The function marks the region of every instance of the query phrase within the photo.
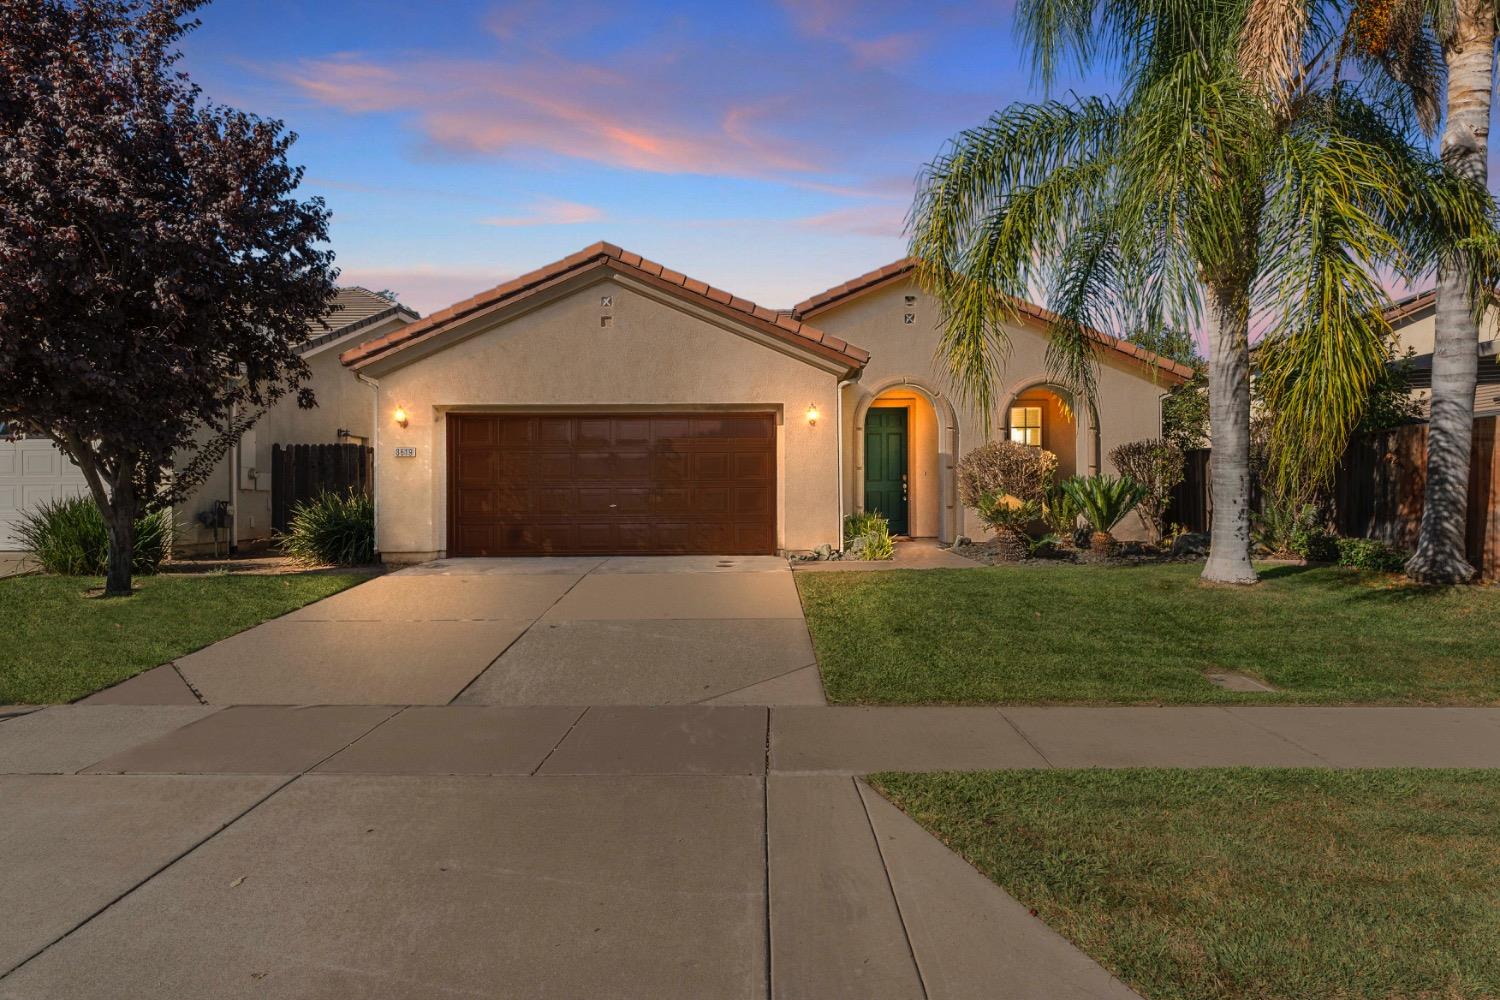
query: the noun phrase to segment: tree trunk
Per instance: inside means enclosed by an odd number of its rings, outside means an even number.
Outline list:
[[[1210,469],[1212,508],[1210,553],[1201,578],[1216,583],[1254,584],[1258,578],[1250,560],[1250,400],[1248,334],[1248,310],[1244,297],[1233,288],[1209,285],[1205,325],[1210,355],[1208,372],[1211,446]]]
[[[1461,267],[1445,267],[1439,270],[1436,291],[1435,343],[1432,366],[1431,409],[1427,447],[1425,497],[1417,549],[1405,568],[1408,575],[1419,582],[1439,584],[1464,583],[1476,574],[1465,558],[1467,503],[1478,358],[1478,330],[1468,292],[1467,275]],[[1454,34],[1443,46],[1448,69],[1447,116],[1440,142],[1441,158],[1450,168],[1484,186],[1487,182],[1487,148],[1495,40],[1495,6],[1493,0],[1456,0]]]
[[[132,592],[132,572],[135,535],[135,515],[133,511],[122,511],[113,507],[104,514],[109,538],[109,545],[105,591],[106,596],[129,596]]]

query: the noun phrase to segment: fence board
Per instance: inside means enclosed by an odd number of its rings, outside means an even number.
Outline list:
[[[325,492],[344,492],[355,490],[368,494],[373,490],[373,454],[369,447],[353,444],[275,444],[272,449],[272,528],[279,533],[287,530],[292,510],[300,503],[308,501]]]
[[[1348,448],[1335,475],[1332,491],[1334,528],[1343,536],[1375,538],[1407,551],[1414,549],[1418,536],[1425,492],[1427,424],[1413,424],[1354,439]],[[1476,419],[1472,446],[1466,535],[1466,557],[1487,580],[1500,580],[1500,459],[1497,455],[1497,428],[1500,417],[1490,416]],[[1180,524],[1192,531],[1208,531],[1212,513],[1208,449],[1188,451],[1185,481],[1172,493],[1167,522]],[[1259,488],[1252,487],[1253,507]]]

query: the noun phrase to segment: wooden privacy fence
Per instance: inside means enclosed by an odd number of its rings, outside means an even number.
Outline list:
[[[344,493],[354,490],[369,494],[373,487],[373,452],[371,448],[355,444],[277,444],[272,447],[272,527],[277,532],[287,531],[291,512],[297,505],[328,491]]]
[[[1408,552],[1415,547],[1422,515],[1425,486],[1427,424],[1414,424],[1358,438],[1348,448],[1335,475],[1332,492],[1334,527],[1343,536],[1377,538]],[[1497,427],[1500,417],[1487,416],[1475,420],[1471,457],[1466,532],[1467,560],[1488,580],[1500,580],[1500,462],[1497,458]],[[1173,492],[1166,519],[1193,531],[1209,531],[1212,503],[1208,470],[1209,450],[1188,451],[1185,481]],[[1252,502],[1255,507],[1257,490],[1252,484]]]

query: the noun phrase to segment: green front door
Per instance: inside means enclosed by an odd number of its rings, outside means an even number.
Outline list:
[[[867,411],[865,433],[865,510],[882,514],[888,519],[891,535],[908,534],[907,471],[907,410],[903,408],[873,408]]]

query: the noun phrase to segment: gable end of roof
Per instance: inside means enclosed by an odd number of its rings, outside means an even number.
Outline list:
[[[592,268],[603,267],[694,302],[788,344],[844,365],[851,372],[861,369],[869,360],[869,353],[812,326],[790,313],[768,309],[675,271],[612,244],[601,241],[560,260],[496,286],[392,332],[344,352],[339,356],[343,365],[359,368],[433,337],[481,311],[520,300],[560,280]]]

